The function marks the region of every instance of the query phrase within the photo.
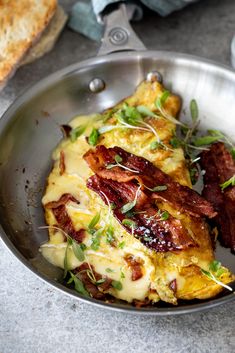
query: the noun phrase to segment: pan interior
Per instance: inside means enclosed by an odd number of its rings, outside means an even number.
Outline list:
[[[51,168],[51,153],[62,137],[60,125],[68,122],[76,115],[99,112],[113,105],[128,95],[132,94],[138,84],[152,71],[159,71],[163,78],[164,85],[181,96],[183,101],[181,119],[186,121],[190,115],[188,107],[191,99],[195,98],[198,102],[202,131],[208,128],[219,129],[235,140],[235,74],[231,71],[208,62],[184,55],[162,52],[135,53],[113,54],[105,57],[92,59],[63,70],[42,81],[20,97],[4,115],[0,121],[0,214],[2,238],[11,250],[32,269],[45,279],[52,283],[61,277],[61,271],[48,263],[39,255],[38,248],[47,238],[47,231],[38,229],[45,224],[41,201],[45,185],[46,178]],[[235,258],[228,250],[218,247],[217,257],[235,273]],[[98,93],[92,93],[89,89],[89,82],[95,78],[101,78],[105,83],[105,89]],[[179,308],[166,308],[160,309],[156,307],[150,310],[156,311],[161,310],[176,312]],[[186,311],[194,310],[200,303],[191,304]],[[232,295],[224,294],[224,300],[229,299]],[[122,309],[128,308],[128,304],[121,304]]]

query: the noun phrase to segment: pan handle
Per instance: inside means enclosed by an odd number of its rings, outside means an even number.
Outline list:
[[[146,50],[146,48],[138,37],[133,30],[129,23],[126,7],[123,3],[119,3],[115,9],[110,12],[105,14],[103,18],[104,26],[105,24],[104,36],[103,36],[100,48],[97,54],[99,56],[108,54],[114,52],[120,51],[141,50]]]

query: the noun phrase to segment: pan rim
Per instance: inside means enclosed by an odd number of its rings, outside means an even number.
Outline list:
[[[70,65],[55,72],[23,91],[21,95],[16,98],[3,114],[0,120],[0,130],[4,129],[14,112],[26,101],[26,102],[36,94],[41,92],[49,85],[54,85],[67,76],[75,73],[79,73],[79,70],[83,69],[95,64],[103,64],[107,61],[125,60],[128,58],[143,59],[148,57],[164,60],[174,60],[190,62],[190,65],[206,65],[208,69],[216,68],[218,71],[222,72],[227,76],[232,76],[235,81],[235,72],[227,65],[216,63],[215,61],[187,54],[168,51],[161,51],[149,50],[147,51],[127,52],[113,53],[108,55],[87,59],[80,62]],[[232,293],[219,298],[212,299],[206,302],[168,308],[158,308],[157,306],[152,308],[137,308],[130,306],[120,306],[120,304],[110,304],[91,298],[84,298],[77,293],[62,285],[58,282],[49,279],[44,275],[36,270],[36,268],[21,254],[7,235],[0,225],[0,238],[8,250],[27,268],[44,282],[73,298],[89,304],[93,304],[97,307],[101,307],[120,312],[124,312],[133,314],[153,316],[164,316],[184,314],[196,312],[204,310],[208,310],[224,303],[231,302],[235,297]]]

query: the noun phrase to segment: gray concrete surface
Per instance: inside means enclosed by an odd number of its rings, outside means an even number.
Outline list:
[[[209,312],[205,312],[182,316],[161,318],[141,317],[113,312],[93,307],[74,300],[58,292],[42,282],[38,279],[6,250],[0,242],[0,353],[108,353],[113,352],[134,353],[189,353],[209,352],[231,353],[235,352],[235,317],[234,302],[214,309]],[[202,1],[168,17],[163,19],[152,13],[147,13],[143,21],[133,25],[136,31],[149,49],[160,49],[180,51],[207,57],[223,63],[229,64],[230,56],[230,42],[235,30],[235,0],[203,0]],[[66,29],[52,52],[35,63],[20,69],[5,89],[0,95],[0,116],[19,93],[43,77],[67,65],[95,54],[98,44]],[[68,10],[74,1],[60,1]]]

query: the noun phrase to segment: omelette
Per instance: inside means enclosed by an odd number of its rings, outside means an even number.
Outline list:
[[[216,296],[233,278],[232,274],[215,259],[213,249],[213,239],[206,219],[214,217],[216,213],[210,203],[193,191],[189,172],[182,147],[174,143],[176,132],[176,125],[180,123],[177,119],[181,106],[180,98],[164,89],[163,85],[156,81],[149,82],[143,81],[137,88],[133,95],[100,114],[76,117],[67,125],[63,126],[65,136],[53,153],[53,168],[47,180],[47,184],[42,201],[49,233],[49,240],[40,247],[41,254],[52,264],[64,270],[64,282],[82,295],[108,301],[116,298],[138,306],[151,305],[161,301],[177,305],[179,300],[206,299]]]

